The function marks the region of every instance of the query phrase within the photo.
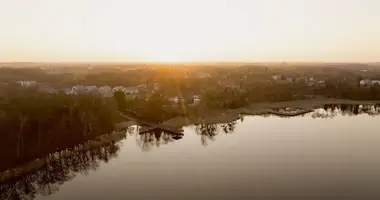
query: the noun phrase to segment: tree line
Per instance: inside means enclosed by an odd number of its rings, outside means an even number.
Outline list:
[[[115,122],[118,118],[116,111],[116,103],[111,99],[104,99],[95,95],[89,94],[78,95],[52,94],[39,93],[33,89],[28,89],[14,87],[3,90],[4,95],[0,96],[0,142],[1,160],[7,160],[7,164],[12,166],[23,162],[45,152],[46,154],[59,149],[66,148],[73,145],[78,144],[99,135],[112,132],[114,127]]]

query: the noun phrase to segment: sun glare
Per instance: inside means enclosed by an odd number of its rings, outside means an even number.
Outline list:
[[[161,52],[154,55],[152,55],[145,59],[148,61],[157,62],[173,63],[178,62],[182,62],[186,61],[186,58],[176,55],[175,52],[167,51],[165,52]]]
[[[54,1],[37,0],[33,1],[17,0],[9,0],[4,4],[0,2],[0,60],[50,60],[54,61],[81,60],[117,60],[130,61],[137,60],[161,62],[173,62],[215,60],[325,60],[340,60],[341,58],[355,60],[368,60],[379,59],[380,40],[378,36],[380,29],[376,24],[380,19],[377,10],[380,1],[373,1],[370,7],[363,1],[352,1],[358,5],[343,4],[338,14],[328,0],[317,0],[307,4],[297,0],[292,1],[274,0],[259,1],[251,0],[113,0],[106,1],[98,0],[77,0]],[[366,16],[375,16],[371,21]],[[358,12],[353,14],[350,10]]]

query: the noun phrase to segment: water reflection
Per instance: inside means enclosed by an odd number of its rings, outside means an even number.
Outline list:
[[[195,130],[196,134],[201,136],[201,144],[207,147],[208,141],[214,141],[216,136],[221,132],[222,132],[225,134],[233,133],[235,129],[236,125],[237,122],[235,120],[234,122],[219,124],[201,124],[195,125]],[[241,121],[243,121],[243,118],[241,118]]]
[[[164,131],[158,130],[138,134],[136,141],[138,145],[141,149],[143,151],[149,151],[154,147],[160,147],[161,145],[165,145],[174,141],[182,139],[183,135],[184,134],[174,134],[168,133]]]
[[[64,183],[71,180],[79,174],[86,174],[90,171],[97,170],[101,163],[106,163],[111,159],[116,157],[120,149],[120,145],[119,140],[124,139],[122,136],[120,139],[100,144],[92,148],[86,148],[82,145],[78,145],[55,153],[51,153],[44,157],[46,149],[40,152],[40,158],[41,165],[37,163],[38,168],[31,166],[30,171],[26,174],[4,181],[0,183],[0,199],[33,199],[40,195],[50,195],[58,191],[60,186]],[[128,136],[128,141],[132,137],[136,140],[136,144],[142,151],[146,152],[151,150],[183,139],[184,136],[180,134],[172,134],[157,130],[141,134],[139,134],[139,127],[130,127],[127,129],[123,130]],[[373,116],[380,114],[380,105],[355,105],[331,104],[318,109],[307,115],[313,118],[332,118],[336,116],[353,116],[363,114],[367,114]],[[215,141],[217,136],[221,135],[234,133],[238,121],[220,124],[201,124],[195,125],[195,133],[200,136],[200,141],[202,145],[207,146],[210,142]],[[11,163],[15,160],[21,158],[13,158],[16,154],[6,155],[9,160],[2,160],[2,166],[7,166],[7,162]],[[272,155],[270,152],[279,153],[274,148],[255,152],[263,152]],[[313,137],[317,134],[301,134],[296,137],[304,137],[308,136]],[[240,151],[236,150],[236,155],[246,154],[248,155],[247,151]],[[259,142],[260,137],[253,137],[250,142]],[[268,144],[262,146],[258,143],[254,147],[265,149]],[[246,123],[249,124],[255,122],[248,118]],[[25,149],[32,149],[36,146],[25,146]],[[290,141],[285,140],[278,144],[286,144]],[[195,136],[195,141],[199,144],[197,136]],[[270,131],[265,136],[270,138]],[[276,135],[276,137],[284,137],[283,135]],[[267,166],[277,166],[272,163]],[[322,142],[329,143],[330,139]],[[295,158],[299,156],[297,150]],[[288,149],[290,152],[294,146]],[[312,120],[315,122],[321,121],[319,120]],[[243,117],[239,120],[243,122]],[[272,140],[276,142],[282,140]],[[80,138],[74,141],[80,141]],[[308,147],[311,145],[304,145]],[[70,135],[65,137],[71,137]]]
[[[127,129],[121,130],[117,133],[107,136],[95,142],[88,142],[90,145],[81,144],[58,152],[48,154],[47,156],[43,156],[43,152],[37,157],[42,158],[33,161],[25,160],[24,165],[11,171],[26,171],[26,173],[20,176],[15,176],[13,172],[13,178],[8,178],[0,183],[0,199],[34,199],[37,195],[41,195],[45,196],[50,195],[59,190],[60,185],[73,179],[78,173],[85,174],[92,170],[96,170],[102,162],[106,163],[112,158],[116,157],[120,147],[118,141],[125,139],[127,135],[131,136],[135,135],[137,144],[144,151],[150,151],[154,146],[159,147],[162,145],[182,139],[183,135],[175,135],[160,131],[153,131],[142,134],[138,134],[140,127],[128,127]],[[119,134],[124,135],[124,137],[114,136]],[[7,165],[7,160],[3,160]],[[15,159],[13,157],[10,162]],[[0,180],[5,177],[0,177]]]
[[[112,142],[98,148],[82,151],[77,148],[69,149],[48,155],[46,158],[39,160],[43,163],[42,167],[33,172],[30,172],[20,177],[5,181],[0,184],[0,199],[34,199],[37,194],[45,196],[50,195],[59,190],[60,185],[74,178],[79,173],[85,174],[92,170],[96,170],[101,162],[107,162],[112,158],[116,157],[117,153],[120,148],[116,142]]]
[[[380,114],[380,106],[379,104],[371,105],[360,105],[340,104],[328,104],[323,106],[323,108],[317,109],[313,112],[311,116],[314,118],[333,118],[339,115],[346,116],[354,116],[364,114],[366,114],[371,116],[375,116]]]

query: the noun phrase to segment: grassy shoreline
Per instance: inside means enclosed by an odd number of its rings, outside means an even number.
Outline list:
[[[315,98],[314,99],[302,100],[291,101],[258,103],[253,103],[248,106],[236,109],[208,109],[210,108],[200,109],[196,114],[189,112],[187,117],[176,117],[169,120],[164,123],[172,126],[179,127],[188,126],[196,124],[206,124],[229,123],[235,121],[241,118],[241,116],[248,115],[258,115],[271,114],[283,116],[295,116],[305,114],[311,112],[315,109],[320,108],[328,104],[335,104],[366,105],[380,104],[380,101],[361,101],[341,99]],[[294,107],[302,109],[300,112],[291,114],[275,111],[275,109],[283,108],[285,107]]]

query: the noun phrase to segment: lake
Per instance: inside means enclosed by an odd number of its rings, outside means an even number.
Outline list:
[[[1,198],[15,199],[19,198],[64,200],[71,199],[199,199],[380,199],[380,144],[379,107],[330,105],[301,116],[292,117],[264,116],[247,116],[240,120],[229,124],[185,126],[183,137],[160,133],[136,134],[137,127],[128,130],[125,139],[105,145],[100,148],[79,152],[65,152],[65,157],[53,156],[56,160],[41,168],[24,176],[0,183]]]

